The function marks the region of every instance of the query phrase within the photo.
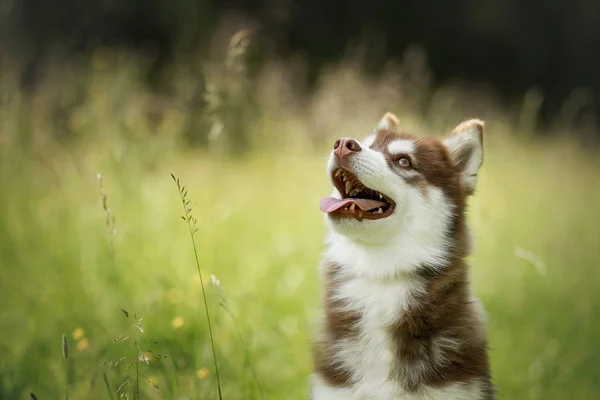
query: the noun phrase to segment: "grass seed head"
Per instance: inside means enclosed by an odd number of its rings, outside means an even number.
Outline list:
[[[65,360],[68,359],[68,344],[67,337],[64,333],[62,336],[62,355]]]

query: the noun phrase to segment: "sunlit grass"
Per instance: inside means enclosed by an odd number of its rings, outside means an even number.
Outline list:
[[[145,334],[158,341],[166,358],[150,362],[148,380],[139,379],[141,398],[217,398],[217,385],[200,282],[188,232],[181,218],[181,201],[169,174],[173,171],[186,185],[199,229],[195,236],[200,272],[204,278],[214,275],[226,289],[228,312],[219,307],[221,293],[210,284],[206,285],[224,399],[260,398],[257,376],[267,399],[306,399],[310,369],[309,347],[319,299],[317,271],[325,230],[317,202],[329,192],[324,162],[335,137],[365,133],[385,111],[396,111],[410,129],[437,134],[474,115],[443,100],[460,95],[444,89],[434,94],[437,106],[420,115],[384,84],[364,81],[350,67],[330,76],[308,107],[272,100],[279,91],[277,70],[262,78],[259,123],[250,127],[252,152],[225,156],[216,138],[206,150],[186,149],[180,140],[184,128],[192,119],[190,110],[167,106],[160,124],[152,126],[146,116],[149,107],[145,91],[127,79],[129,73],[105,71],[91,77],[88,97],[70,114],[66,128],[75,135],[64,142],[43,134],[53,120],[43,93],[31,109],[15,97],[0,113],[0,178],[0,398],[27,399],[32,391],[41,399],[61,398],[69,381],[69,398],[108,399],[107,386],[115,390],[122,375],[101,365],[107,360],[118,359],[121,349],[112,340],[129,328],[119,310],[133,310],[144,317]],[[600,389],[600,352],[594,344],[600,334],[600,294],[596,286],[600,275],[600,231],[596,214],[600,198],[600,162],[569,139],[535,139],[517,132],[495,111],[478,116],[487,120],[486,156],[478,191],[469,208],[476,248],[472,257],[474,289],[487,307],[493,375],[502,399],[591,399]],[[78,367],[67,378],[59,343],[64,332],[69,339],[69,361]],[[99,172],[115,226],[108,229],[97,177]],[[247,354],[251,354],[252,369],[247,367]]]

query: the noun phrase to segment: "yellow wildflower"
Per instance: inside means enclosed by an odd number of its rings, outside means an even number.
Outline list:
[[[74,340],[78,340],[84,337],[85,333],[84,329],[80,327],[78,327],[73,331],[72,336]]]
[[[78,351],[82,351],[86,349],[89,345],[87,338],[83,337],[85,338],[83,338],[77,342],[76,347]]]
[[[172,327],[176,329],[182,327],[184,324],[184,319],[180,316],[176,316],[172,321]]]
[[[200,380],[204,379],[209,376],[209,371],[207,368],[203,367],[197,371],[197,375]]]

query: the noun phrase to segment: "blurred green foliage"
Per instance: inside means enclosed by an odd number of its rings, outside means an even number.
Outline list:
[[[226,58],[181,62],[169,75],[170,94],[158,97],[143,85],[143,61],[105,48],[88,62],[45,65],[45,79],[34,94],[22,93],[5,64],[0,91],[0,399],[27,399],[32,391],[41,399],[60,398],[68,386],[71,399],[109,399],[103,372],[113,393],[131,372],[125,367],[136,354],[132,342],[132,317],[144,318],[136,337],[151,361],[140,365],[142,399],[217,398],[208,334],[190,239],[181,216],[181,200],[169,173],[175,173],[188,188],[192,211],[200,227],[197,236],[201,269],[207,286],[225,399],[260,398],[235,327],[241,333],[267,399],[306,399],[310,369],[309,347],[319,303],[317,269],[325,231],[317,201],[329,192],[324,162],[336,137],[365,135],[386,111],[396,111],[406,129],[421,134],[444,134],[468,116],[486,119],[486,155],[478,192],[471,201],[470,216],[475,238],[472,274],[474,289],[487,308],[493,374],[501,399],[594,399],[599,391],[600,352],[595,345],[598,337],[600,232],[595,212],[600,200],[600,160],[565,133],[540,140],[535,134],[535,107],[525,103],[518,125],[508,123],[504,111],[488,96],[451,86],[433,87],[413,59],[391,69],[376,80],[362,76],[351,60],[322,74],[318,90],[309,97],[303,96],[296,80],[300,65],[272,62],[248,85],[244,74],[227,66]],[[61,356],[61,337],[66,332],[69,344],[68,360]],[[194,71],[213,68],[206,82]],[[213,105],[210,112],[198,106],[198,97]],[[224,295],[235,320],[219,305]],[[117,367],[102,364],[128,357]]]
[[[243,22],[259,31],[261,43],[256,59],[265,62],[276,56],[294,58],[300,55],[307,61],[307,78],[314,83],[318,79],[320,69],[340,60],[348,48],[359,47],[364,54],[362,65],[369,72],[379,75],[389,61],[399,60],[411,45],[418,44],[426,50],[438,84],[458,79],[478,84],[491,84],[508,102],[517,99],[527,90],[534,88],[545,95],[538,117],[545,122],[554,123],[556,115],[570,101],[573,88],[585,91],[584,101],[579,103],[577,126],[585,134],[597,137],[600,104],[593,97],[600,89],[600,55],[594,51],[600,35],[600,4],[594,0],[560,1],[540,1],[496,0],[483,2],[471,0],[432,0],[425,2],[409,0],[378,0],[366,2],[358,0],[333,0],[314,2],[295,0],[174,0],[167,2],[159,0],[3,0],[0,4],[0,57],[15,58],[22,67],[18,77],[25,87],[35,87],[44,77],[40,67],[46,59],[85,57],[99,46],[120,46],[136,53],[146,55],[144,78],[153,85],[161,73],[177,65],[182,55],[198,54],[206,56],[215,32],[223,21]]]

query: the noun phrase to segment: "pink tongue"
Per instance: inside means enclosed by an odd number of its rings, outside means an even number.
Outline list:
[[[388,205],[387,203],[381,201],[368,199],[361,199],[347,198],[342,200],[331,197],[325,197],[320,200],[320,211],[330,213],[340,209],[352,204],[356,204],[361,210],[366,211],[381,207]]]

